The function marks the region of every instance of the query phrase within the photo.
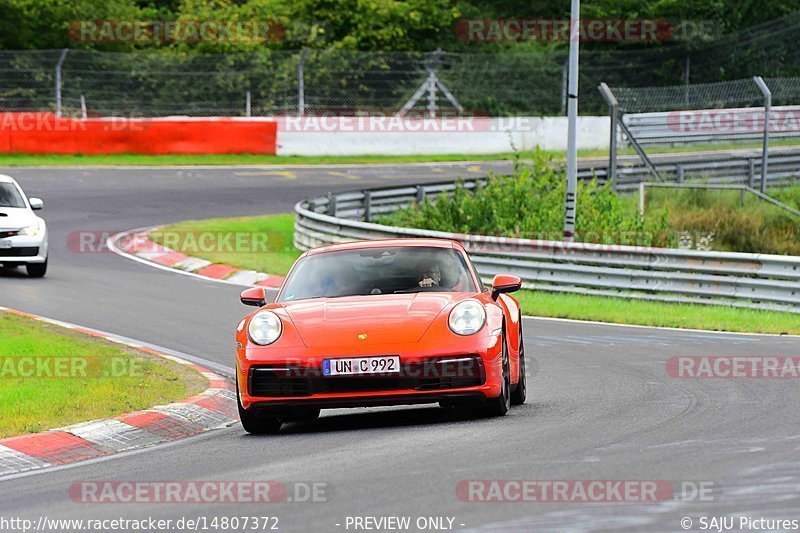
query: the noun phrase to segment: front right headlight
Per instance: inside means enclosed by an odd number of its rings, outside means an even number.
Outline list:
[[[474,300],[467,300],[458,304],[451,310],[448,321],[450,329],[455,333],[462,336],[471,335],[481,330],[486,321],[486,313],[483,305]]]
[[[263,346],[271,344],[278,340],[282,332],[282,324],[280,319],[273,311],[265,310],[256,313],[250,321],[248,328],[248,332],[251,340],[255,343]]]
[[[40,234],[42,229],[41,224],[38,222],[34,224],[23,228],[17,233],[22,236],[36,236]]]

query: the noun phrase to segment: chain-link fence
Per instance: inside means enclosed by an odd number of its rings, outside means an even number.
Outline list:
[[[157,116],[178,115],[203,116],[263,116],[322,113],[350,114],[393,113],[416,108],[426,113],[458,110],[495,116],[564,114],[566,107],[566,47],[554,43],[550,46],[501,53],[405,52],[362,52],[337,49],[317,50],[274,50],[266,48],[251,53],[209,54],[178,53],[172,50],[113,53],[84,50],[0,51],[0,111],[62,111],[64,115],[85,113],[89,115]],[[606,105],[595,88],[603,81],[612,87],[660,87],[643,92],[618,93],[623,110],[637,112],[758,105],[753,103],[760,98],[748,81],[715,83],[760,74],[774,90],[775,106],[786,100],[796,101],[797,84],[777,80],[789,76],[800,76],[800,48],[796,44],[800,21],[800,12],[712,40],[702,36],[630,49],[582,47],[580,63],[581,114],[605,114]]]
[[[557,46],[499,53],[407,52],[364,52],[341,50],[260,50],[256,52],[207,55],[157,51],[110,53],[84,50],[0,51],[0,111],[30,110],[59,111],[69,114],[140,116],[264,116],[304,114],[386,114],[415,109],[425,113],[459,111],[496,116],[552,116],[566,113],[566,49]],[[649,98],[653,110],[719,107],[717,101],[751,103],[751,87],[743,87],[740,95],[731,86],[715,82],[760,74],[774,84],[777,77],[800,75],[800,49],[795,43],[800,27],[800,12],[712,41],[697,39],[633,49],[582,49],[580,61],[580,109],[582,114],[605,114],[606,105],[595,88],[602,81],[613,87],[665,86],[645,94],[620,95],[622,99]],[[630,109],[645,110],[645,102],[633,104]]]
[[[269,116],[289,114],[393,114],[405,108],[436,113],[458,111],[495,116],[564,114],[566,99],[565,55],[561,54],[458,54],[439,51],[428,53],[387,53],[332,50],[268,51],[249,54],[190,55],[155,53],[107,53],[77,50],[0,52],[0,111],[52,111],[79,116],[84,105],[88,116],[159,116],[178,115],[201,116]],[[587,92],[616,69],[601,65],[584,68],[582,85]],[[584,111],[602,109],[602,101],[589,91]]]
[[[800,77],[768,78],[757,77],[714,83],[658,87],[619,87],[611,89],[607,84],[600,84],[600,91],[608,105],[611,121],[611,140],[609,168],[609,178],[616,181],[618,145],[629,145],[635,150],[656,179],[663,179],[649,155],[659,147],[705,144],[710,147],[753,148],[748,171],[740,176],[751,184],[759,177],[762,191],[766,186],[769,164],[770,148],[776,145],[793,150],[800,147]],[[674,176],[681,182],[683,174],[679,170]]]

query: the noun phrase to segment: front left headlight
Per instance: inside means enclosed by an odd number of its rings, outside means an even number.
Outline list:
[[[38,222],[34,224],[23,228],[17,233],[22,236],[37,236],[41,233],[42,229],[42,225]]]
[[[282,332],[282,323],[279,317],[273,311],[264,310],[256,313],[250,321],[248,328],[248,332],[251,340],[255,343],[263,346],[271,344],[278,340]]]
[[[471,335],[481,330],[486,321],[486,313],[484,307],[478,302],[474,300],[467,300],[460,303],[453,308],[450,313],[448,323],[451,330],[455,333],[462,336]]]

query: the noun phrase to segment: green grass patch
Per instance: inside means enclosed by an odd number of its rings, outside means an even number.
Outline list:
[[[102,155],[58,155],[0,154],[0,166],[172,166],[195,165],[288,165],[339,164],[370,164],[481,161],[511,160],[516,155],[509,152],[494,154],[452,154],[430,155],[372,155],[350,156],[283,156],[250,154],[228,155],[150,155],[128,154]],[[533,152],[521,152],[521,157],[529,157]]]
[[[226,264],[240,268],[273,274],[284,275],[301,253],[293,246],[294,214],[278,214],[272,215],[182,222],[151,233],[150,238],[155,242],[194,257],[199,257],[215,263]],[[226,235],[241,236],[243,245],[234,247],[229,251],[222,240]],[[254,244],[252,237],[256,234],[267,237],[264,243]],[[211,239],[208,246],[203,246],[199,241],[204,235]]]
[[[737,308],[723,306],[662,302],[595,296],[523,290],[513,294],[520,302],[524,314],[546,317],[596,321],[646,326],[740,332],[800,335],[800,315],[784,312]]]
[[[32,433],[85,421],[110,417],[182,399],[205,389],[208,381],[194,370],[163,358],[77,332],[9,313],[0,312],[0,433],[0,437]]]
[[[522,159],[530,159],[536,151],[514,153],[510,148],[509,152],[492,154],[443,154],[421,155],[365,155],[343,156],[284,156],[257,154],[216,155],[212,154],[198,155],[153,155],[131,154],[98,155],[16,154],[0,154],[0,166],[12,167],[17,166],[136,166],[231,165],[282,165],[345,164],[389,164],[437,162],[484,161],[513,160],[518,154]],[[659,146],[647,147],[647,154],[707,151],[722,151],[740,149],[760,149],[761,143],[708,143],[683,146]],[[607,157],[608,150],[600,149],[578,150],[579,157]],[[791,146],[800,144],[796,139],[775,139],[770,141],[771,146]],[[623,155],[635,155],[633,148],[620,148],[618,154]],[[564,158],[566,154],[562,151],[549,151],[554,158]]]
[[[670,236],[668,242],[671,247],[681,246],[696,249],[735,252],[800,255],[800,218],[751,194],[739,191],[704,189],[668,189],[650,188],[646,194],[646,218],[666,212]],[[791,187],[771,189],[768,193],[791,207],[800,208],[800,185]],[[638,195],[627,198],[628,212],[633,212],[638,199]]]

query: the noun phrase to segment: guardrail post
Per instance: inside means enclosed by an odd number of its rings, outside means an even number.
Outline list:
[[[306,59],[309,53],[309,49],[304,49],[301,55],[298,65],[298,109],[297,114],[302,117],[305,113],[305,106],[304,75],[304,67]]]
[[[363,191],[364,196],[363,200],[364,206],[364,222],[371,222],[371,211],[372,207],[371,194],[370,190]]]
[[[761,177],[760,192],[765,194],[767,182],[768,162],[769,127],[772,98],[772,92],[766,84],[761,76],[754,76],[754,81],[764,96],[764,131],[762,155]]]
[[[68,53],[69,49],[63,49],[55,68],[55,115],[60,118],[62,115],[62,67]]]
[[[568,61],[565,61],[562,67],[562,76],[561,99],[561,103],[560,114],[565,116],[567,105],[567,96],[568,74]]]
[[[645,213],[645,200],[646,182],[639,182],[639,214],[643,217]]]
[[[329,192],[328,197],[328,215],[336,217],[337,213],[337,196]]]
[[[683,165],[678,164],[677,166],[676,164],[676,179],[678,183],[683,183],[684,181],[684,169]]]
[[[612,188],[616,188],[617,162],[617,140],[618,118],[618,101],[606,83],[602,82],[598,87],[602,95],[608,106],[610,121],[610,134],[609,157],[609,163],[607,175],[607,180],[612,184]]]
[[[425,200],[426,194],[425,187],[421,185],[417,185],[416,188],[416,201],[418,205],[421,205]]]

